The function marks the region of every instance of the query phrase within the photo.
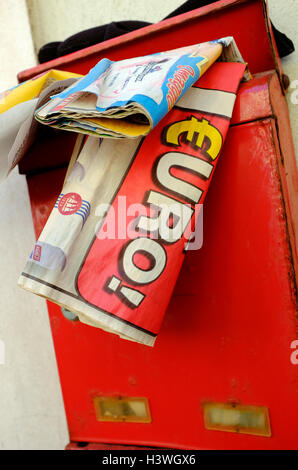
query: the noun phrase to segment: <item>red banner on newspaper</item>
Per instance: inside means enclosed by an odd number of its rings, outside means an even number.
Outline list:
[[[187,249],[194,243],[190,238],[195,229],[195,223],[199,213],[198,207],[203,203],[217,163],[228,130],[238,86],[245,69],[245,65],[236,63],[217,63],[182,98],[173,109],[148,136],[141,141],[130,166],[118,188],[77,277],[77,286],[80,296],[88,303],[111,315],[119,318],[153,336],[157,335],[174,287]]]

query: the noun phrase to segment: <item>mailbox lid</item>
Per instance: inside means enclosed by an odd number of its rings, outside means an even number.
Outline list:
[[[209,5],[205,6],[184,14],[163,21],[84,49],[37,66],[28,70],[21,72],[18,76],[20,83],[52,68],[86,74],[100,59],[107,57],[112,60],[119,60],[163,51],[207,41],[226,36],[233,36],[244,58],[248,63],[252,74],[275,69],[279,76],[282,84],[282,69],[273,35],[267,7],[265,0],[221,0]]]

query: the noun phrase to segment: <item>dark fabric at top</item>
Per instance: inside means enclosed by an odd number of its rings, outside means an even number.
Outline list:
[[[85,30],[73,35],[62,42],[52,42],[45,45],[39,50],[38,57],[40,63],[46,62],[55,58],[63,56],[84,48],[91,46],[138,29],[151,24],[151,23],[140,21],[122,21],[120,22],[115,22]]]
[[[120,22],[115,22],[85,30],[74,35],[62,42],[52,42],[45,45],[39,50],[38,57],[40,64],[56,58],[99,43],[107,40],[141,28],[152,23],[140,21],[122,21]],[[273,32],[280,57],[285,57],[295,50],[293,42],[284,34],[279,31],[272,25]],[[210,0],[188,0],[170,14],[164,20],[193,10],[216,2]]]
[[[163,19],[166,19],[174,17],[193,10],[210,4],[215,3],[215,1],[205,0],[188,0],[180,6],[167,16]]]

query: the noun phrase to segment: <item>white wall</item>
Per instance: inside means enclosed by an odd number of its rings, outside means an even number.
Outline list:
[[[0,359],[0,449],[50,449],[61,448],[69,441],[56,363],[45,302],[43,299],[31,295],[17,287],[16,283],[34,243],[34,236],[27,189],[25,178],[14,170],[7,180],[0,186],[0,340],[5,349],[5,363]],[[0,9],[0,91],[17,84],[16,74],[21,70],[35,65],[36,61],[25,0],[0,0],[0,7],[5,3],[5,7]]]
[[[151,22],[156,22],[162,19],[183,3],[183,0],[78,0],[27,0],[35,44],[38,49],[47,42],[64,40],[69,36],[84,29],[109,23],[112,21],[131,20],[141,20]]]
[[[298,0],[269,0],[269,4],[270,14],[273,24],[292,39],[296,48],[295,52],[282,60],[284,71],[289,77],[292,83],[298,79]],[[290,88],[288,93],[287,98],[294,141],[297,163],[298,161],[298,104],[293,102],[293,89]]]
[[[4,339],[6,351],[6,360],[4,365],[0,364],[0,449],[45,449],[63,448],[68,441],[68,436],[55,359],[45,302],[41,299],[18,288],[16,282],[33,244],[34,238],[27,191],[24,179],[15,170],[0,188],[0,342]],[[136,19],[154,22],[160,20],[184,1],[181,0],[27,0],[30,12],[35,47],[38,48],[45,43],[55,40],[62,40],[80,30],[115,20]],[[18,71],[31,67],[36,63],[26,8],[24,0],[0,0],[0,18],[0,91],[16,84],[16,75]],[[296,44],[297,52],[283,60],[285,71],[290,77],[292,81],[298,79],[298,10],[297,0],[270,0],[272,18],[275,25],[290,36]],[[293,105],[289,97],[289,103],[297,156],[298,154],[298,105]]]

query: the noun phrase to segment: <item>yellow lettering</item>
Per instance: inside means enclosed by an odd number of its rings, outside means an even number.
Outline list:
[[[166,142],[175,145],[180,145],[179,140],[179,136],[186,133],[186,141],[193,143],[197,147],[202,148],[207,138],[210,144],[206,152],[214,161],[218,156],[222,146],[223,140],[221,135],[217,128],[211,125],[208,120],[204,119],[200,120],[192,116],[192,118],[187,120],[174,123],[167,129],[166,136]]]

